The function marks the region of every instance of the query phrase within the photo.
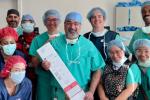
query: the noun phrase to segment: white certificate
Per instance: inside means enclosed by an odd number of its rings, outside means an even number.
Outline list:
[[[48,60],[51,64],[51,65],[50,69],[49,69],[56,79],[60,85],[64,90],[67,95],[68,95],[71,100],[83,100],[83,99],[85,95],[84,91],[81,89],[77,82],[68,69],[59,56],[50,43],[46,43],[46,44],[42,46],[42,47],[37,50],[38,53],[42,59],[43,60]]]

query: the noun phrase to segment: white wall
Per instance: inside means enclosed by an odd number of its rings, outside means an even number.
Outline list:
[[[0,18],[1,16],[0,23],[0,27],[4,27],[6,24],[5,19],[7,11],[10,8],[19,8],[19,12],[21,9],[23,14],[24,14],[28,13],[32,15],[35,19],[37,24],[37,26],[39,26],[41,32],[45,31],[45,28],[42,21],[42,16],[46,10],[51,9],[56,9],[61,13],[62,17],[62,22],[60,26],[60,31],[63,31],[63,21],[67,13],[71,11],[78,11],[82,14],[84,19],[82,29],[82,33],[84,33],[91,30],[91,26],[86,18],[86,16],[88,12],[91,8],[99,6],[106,10],[107,14],[107,20],[106,24],[110,26],[112,30],[115,30],[115,6],[117,3],[118,2],[129,2],[133,0],[17,0],[19,1],[15,0],[0,0],[0,6],[2,10],[0,10]],[[19,5],[18,3],[19,3],[23,3]]]
[[[8,24],[6,22],[7,10],[13,8],[17,9],[17,0],[0,0],[0,28],[5,26]]]
[[[67,13],[71,11],[78,11],[82,13],[84,19],[82,29],[82,33],[84,33],[91,30],[91,26],[86,18],[86,16],[88,12],[91,8],[99,6],[106,10],[107,14],[107,25],[111,26],[112,29],[115,29],[114,23],[115,21],[115,14],[114,7],[119,1],[123,1],[125,0],[37,0],[23,0],[23,13],[31,13],[33,15],[36,20],[37,24],[37,26],[40,26],[40,30],[43,31],[45,30],[45,26],[44,28],[42,21],[42,16],[46,10],[51,9],[56,9],[61,13],[62,17],[62,22],[60,26],[60,30],[63,31],[63,21]],[[131,0],[127,0],[125,1],[130,1]],[[34,5],[29,5],[29,4],[33,4]]]

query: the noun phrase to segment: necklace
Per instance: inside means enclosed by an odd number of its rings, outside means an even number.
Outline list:
[[[79,58],[80,56],[80,50],[81,52],[80,48],[79,41],[77,41],[78,49],[78,54],[73,60],[72,53],[71,51],[70,55],[71,53],[71,57],[69,59],[68,48],[68,44],[66,44],[66,54],[67,60],[69,65],[74,64],[80,64]]]

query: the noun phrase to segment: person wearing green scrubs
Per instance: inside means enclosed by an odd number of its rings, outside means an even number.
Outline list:
[[[135,40],[140,39],[149,39],[150,41],[150,1],[145,1],[147,2],[144,2],[141,8],[141,12],[143,20],[145,24],[145,26],[140,29],[139,29],[134,33],[129,45],[129,50],[133,53],[134,52],[133,49],[133,44]]]
[[[146,39],[139,39],[135,41],[133,45],[134,52],[138,61],[137,60],[137,64],[138,64],[141,71],[141,81],[142,79],[141,83],[140,90],[138,98],[138,100],[150,100],[150,40]]]
[[[36,67],[37,81],[36,97],[37,99],[35,100],[51,100],[52,96],[50,95],[55,95],[53,91],[60,91],[56,89],[50,84],[54,84],[52,82],[53,78],[51,73],[50,72],[50,71],[45,70],[41,65],[42,60],[41,62],[40,58],[37,53],[37,49],[38,49],[46,43],[54,39],[55,38],[59,37],[59,36],[64,33],[62,33],[58,31],[58,27],[60,23],[61,19],[60,21],[60,15],[58,11],[51,9],[53,10],[48,10],[44,13],[43,18],[43,22],[47,29],[47,31],[35,37],[32,42],[29,50],[29,53],[32,57],[32,66]],[[56,81],[56,84],[54,83],[56,85],[58,84]]]
[[[102,70],[105,65],[105,63],[101,55],[92,42],[87,39],[81,35],[80,34],[81,27],[82,21],[82,17],[80,13],[76,12],[71,12],[69,13],[68,13],[65,19],[64,26],[65,31],[65,35],[61,35],[61,36],[51,41],[51,43],[54,48],[63,61],[78,83],[80,87],[84,90],[85,94],[84,100],[92,100],[94,99],[93,95],[99,82],[101,76]],[[65,97],[65,93],[63,91],[58,94],[57,93],[58,100],[64,100],[64,98],[62,97],[60,97],[60,95],[64,95]],[[44,68],[47,69],[50,67],[47,60],[43,65]],[[56,87],[56,88],[60,88],[60,85],[54,83],[57,83],[56,80],[53,80],[53,85],[57,86]]]
[[[136,100],[138,91],[138,87],[141,83],[141,74],[140,70],[137,65],[137,64],[131,62],[125,54],[128,53],[122,41],[118,40],[113,40],[109,42],[107,48],[108,52],[108,56],[109,54],[111,60],[107,63],[103,71],[103,74],[100,83],[98,87],[98,95],[99,93],[100,100]]]

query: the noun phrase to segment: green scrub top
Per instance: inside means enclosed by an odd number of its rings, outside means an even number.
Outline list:
[[[141,72],[141,78],[142,82],[141,80],[142,84],[141,85],[148,99],[149,100],[150,100],[150,67],[147,68],[145,73],[143,72]],[[143,93],[139,93],[138,100],[143,100],[144,98],[144,97]]]
[[[40,64],[39,67],[38,65],[36,69],[37,79],[37,91],[36,91],[37,93],[36,94],[37,100],[53,100],[56,96],[58,100],[64,100],[65,97],[64,94],[60,94],[59,92],[63,93],[61,92],[63,91],[62,88],[55,88],[60,85],[58,83],[50,72],[51,71],[47,71],[42,68]],[[45,41],[46,43],[49,38],[48,33],[49,32],[45,32],[35,37],[32,42],[29,50],[29,54],[32,56],[37,56],[37,49],[38,49],[45,44]],[[64,34],[60,32],[59,32],[60,35]],[[54,80],[56,81],[53,81]],[[60,95],[57,95],[58,94]]]
[[[140,29],[136,31],[133,36],[131,40],[129,45],[129,49],[131,53],[134,53],[133,48],[133,44],[135,40],[140,39],[149,39],[150,41],[150,35],[145,33]]]
[[[16,30],[18,34],[18,36],[23,35],[23,30],[21,26],[18,26]]]
[[[105,63],[101,55],[92,42],[82,36],[80,36],[77,42],[78,43],[72,44],[68,44],[66,43],[66,39],[65,35],[61,35],[61,36],[51,41],[51,43],[67,67],[77,81],[81,88],[85,91],[87,91],[89,88],[89,84],[91,80],[91,75],[92,71],[95,71],[99,69],[103,69],[103,68],[105,65]]]
[[[127,85],[135,83],[140,84],[141,84],[141,72],[138,66],[136,65],[138,64],[132,64],[128,70],[127,78],[126,79],[126,83]]]

